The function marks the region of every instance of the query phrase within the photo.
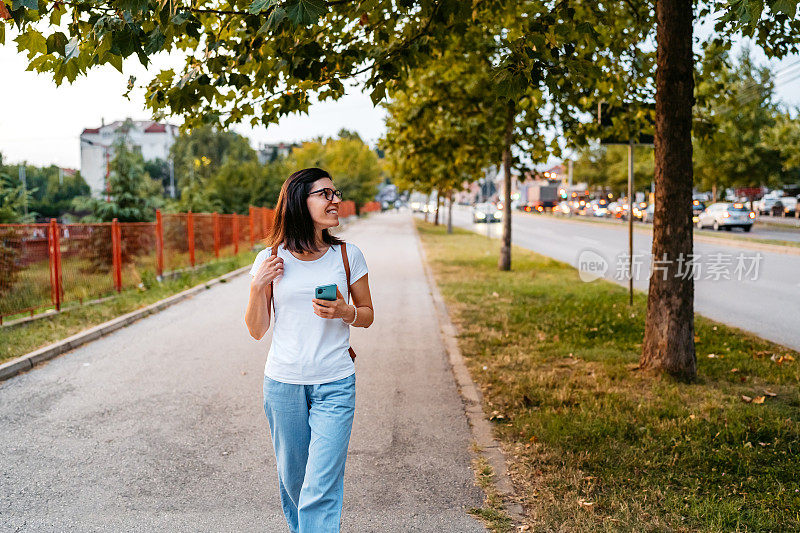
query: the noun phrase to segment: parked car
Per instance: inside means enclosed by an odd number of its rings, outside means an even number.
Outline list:
[[[498,222],[502,220],[503,213],[498,207],[490,203],[480,203],[473,206],[473,223],[487,222],[486,223]]]
[[[797,205],[798,201],[797,197],[787,196],[780,198],[783,209],[781,216],[794,216],[797,209]]]
[[[775,205],[779,200],[779,197],[772,197],[766,196],[758,201],[754,206],[757,212],[762,215],[770,215]]]
[[[755,213],[751,211],[742,203],[727,203],[724,202],[712,204],[699,215],[696,225],[700,229],[711,227],[715,230],[725,229],[730,230],[735,227],[740,227],[746,232],[750,231],[754,222],[755,217]]]
[[[650,203],[642,212],[642,222],[649,223],[653,223],[654,211],[654,203]]]

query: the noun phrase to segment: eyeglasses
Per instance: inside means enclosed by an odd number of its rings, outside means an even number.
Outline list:
[[[330,188],[323,188],[307,193],[310,195],[322,192],[327,201],[332,201],[334,196],[334,195],[340,199],[342,199],[342,193],[339,189],[335,190]]]

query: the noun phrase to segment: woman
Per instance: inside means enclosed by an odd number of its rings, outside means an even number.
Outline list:
[[[272,340],[266,363],[263,391],[264,403],[276,458],[282,507],[291,532],[307,533],[339,531],[343,496],[344,469],[355,409],[355,368],[349,352],[349,326],[369,327],[374,320],[366,263],[360,250],[353,243],[345,246],[350,272],[351,285],[348,290],[341,240],[331,235],[328,228],[338,226],[338,206],[342,198],[328,173],[318,168],[308,168],[294,173],[284,183],[279,195],[273,228],[267,240],[268,247],[257,255],[251,270],[252,279],[245,321],[252,337],[260,340],[269,328],[272,308],[275,316]],[[316,286],[337,284],[337,300],[314,299]],[[348,304],[346,297],[349,291],[353,305]]]

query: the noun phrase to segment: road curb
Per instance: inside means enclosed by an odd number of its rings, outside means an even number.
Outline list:
[[[427,260],[418,232],[415,224],[414,230],[430,292],[432,296],[442,336],[459,392],[462,398],[465,410],[472,434],[481,454],[491,466],[494,472],[494,485],[503,498],[506,511],[515,523],[521,523],[524,517],[523,509],[517,498],[507,467],[506,458],[499,443],[494,437],[491,423],[487,419],[483,410],[483,400],[481,391],[472,380],[457,342],[457,331],[450,319],[447,308]]]
[[[85,330],[57,342],[41,348],[0,365],[0,381],[6,380],[32,368],[38,364],[56,357],[152,314],[192,296],[218,283],[225,282],[232,278],[249,271],[252,265],[247,265],[200,284],[131,312]]]

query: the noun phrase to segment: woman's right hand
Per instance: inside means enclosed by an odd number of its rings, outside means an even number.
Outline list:
[[[271,256],[261,264],[257,270],[251,282],[254,285],[262,289],[266,288],[270,283],[283,274],[283,259],[276,256]]]

